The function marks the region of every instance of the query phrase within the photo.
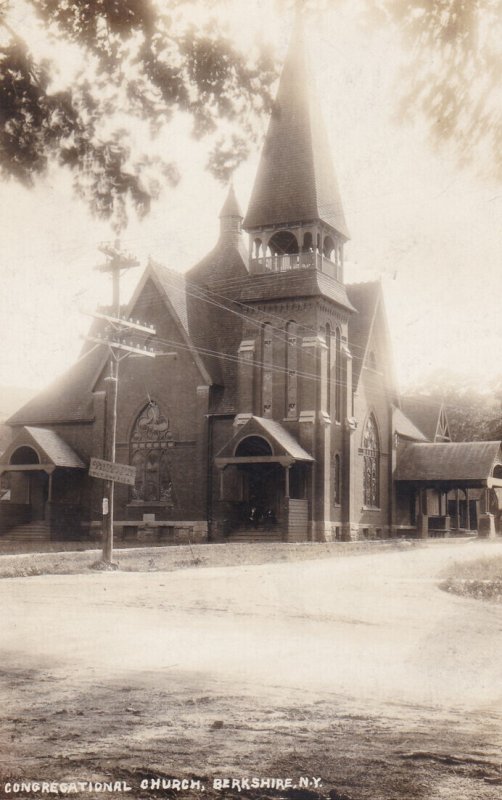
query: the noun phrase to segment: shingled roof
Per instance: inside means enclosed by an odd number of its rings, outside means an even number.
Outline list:
[[[425,396],[418,397],[405,396],[401,398],[401,405],[405,413],[425,435],[430,442],[435,441],[441,411],[442,407],[442,403],[434,400],[433,398]]]
[[[353,388],[357,388],[362,368],[370,334],[380,295],[381,287],[378,281],[364,283],[346,284],[346,289],[349,300],[358,313],[351,316],[349,320],[348,344],[353,356]]]
[[[238,444],[248,437],[255,435],[264,436],[271,446],[273,456],[280,458],[285,456],[296,461],[313,462],[314,458],[303,448],[293,435],[278,422],[271,419],[256,416],[252,416],[243,426],[239,428],[217,454],[214,462],[222,466],[225,462],[236,461],[235,451]]]
[[[301,24],[297,21],[284,66],[247,214],[244,221],[244,229],[249,230],[273,225],[321,220],[347,238],[349,236],[331,156],[329,141],[323,123],[312,79],[309,75]]]
[[[485,481],[492,476],[495,464],[500,463],[501,443],[497,441],[484,442],[440,443],[412,443],[404,445],[398,454],[397,473],[397,479],[401,481],[419,481],[423,482],[452,481]]]
[[[414,424],[399,408],[395,408],[393,421],[394,425],[394,431],[401,437],[412,440],[426,442],[427,438]]]
[[[46,389],[41,392],[10,417],[6,422],[10,425],[37,425],[53,423],[92,421],[94,417],[93,400],[93,390],[98,377],[105,366],[108,358],[108,349],[103,345],[96,345],[79,359],[59,378]]]

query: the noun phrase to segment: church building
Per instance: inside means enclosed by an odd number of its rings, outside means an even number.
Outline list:
[[[493,531],[498,496],[502,491],[502,460],[500,442],[451,443],[445,410],[401,403],[393,373],[391,343],[380,282],[346,284],[343,252],[349,235],[326,132],[307,65],[301,30],[297,24],[286,59],[246,214],[242,214],[232,186],[220,214],[220,235],[214,250],[184,275],[150,260],[125,313],[128,318],[146,320],[156,334],[138,333],[134,341],[162,353],[156,358],[129,358],[121,363],[117,405],[116,462],[135,467],[135,485],[115,484],[115,522],[118,541],[153,538],[159,541],[324,541],[401,536],[447,535],[452,531]],[[106,458],[110,431],[110,397],[107,382],[109,354],[106,344],[86,345],[81,357],[63,377],[11,416],[12,440],[0,459],[5,490],[0,503],[0,536],[97,538],[102,528],[103,481],[89,475],[90,458]],[[106,337],[106,320],[93,325]]]

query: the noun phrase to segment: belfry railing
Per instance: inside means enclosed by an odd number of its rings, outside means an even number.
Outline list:
[[[259,257],[250,260],[250,268],[251,274],[283,273],[295,270],[314,269],[322,272],[339,281],[342,281],[342,268],[341,264],[337,264],[318,252],[301,252],[303,253],[283,254]]]

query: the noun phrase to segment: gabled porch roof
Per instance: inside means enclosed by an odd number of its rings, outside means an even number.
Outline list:
[[[397,480],[429,485],[440,484],[475,486],[502,487],[502,460],[501,441],[480,442],[440,443],[412,443],[404,445],[398,452]]]
[[[314,462],[313,458],[281,424],[273,420],[256,416],[252,416],[235,434],[219,452],[215,458],[215,465],[222,468],[232,464],[236,465],[250,463],[279,463],[286,467],[298,461],[303,462]],[[270,453],[266,455],[235,455],[239,445],[247,438],[252,436],[261,437],[266,441],[270,449]]]
[[[0,472],[13,471],[42,470],[51,471],[56,468],[85,469],[86,465],[69,445],[56,433],[52,429],[24,426],[19,432],[0,458]],[[22,464],[11,464],[12,455],[21,447],[30,447],[36,454],[38,458],[38,463]]]

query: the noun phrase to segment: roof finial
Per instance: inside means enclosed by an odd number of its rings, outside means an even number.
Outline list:
[[[220,218],[225,217],[243,217],[236,195],[233,182],[233,178],[230,181],[226,199],[220,213]]]

